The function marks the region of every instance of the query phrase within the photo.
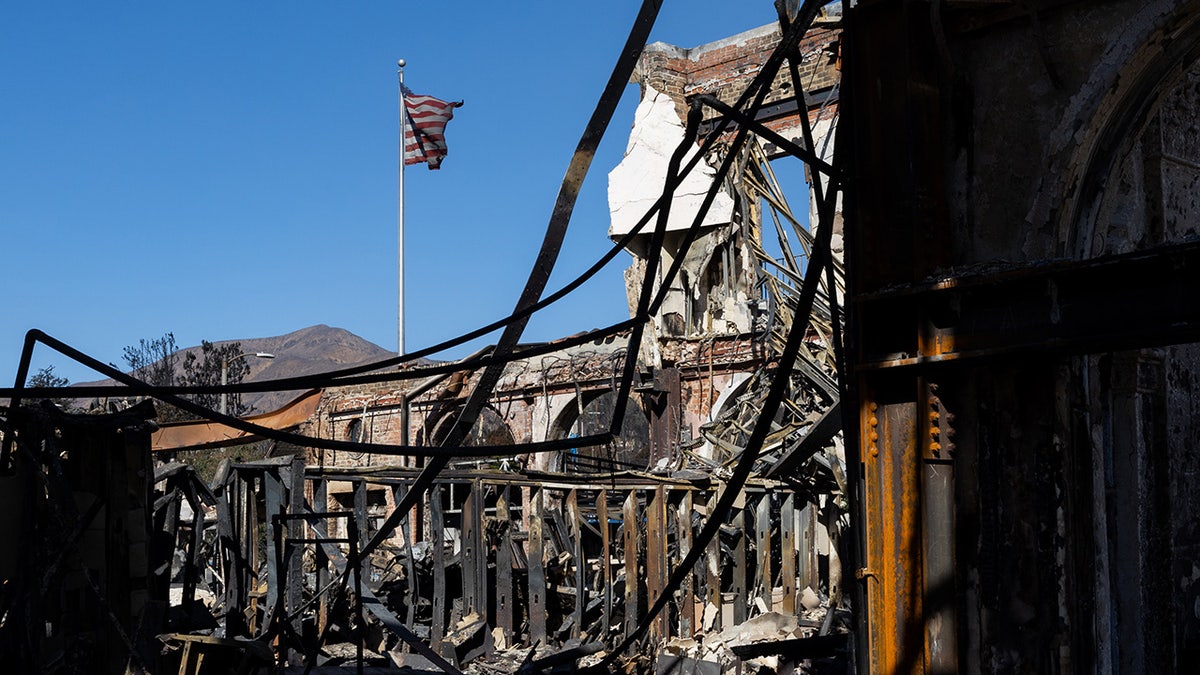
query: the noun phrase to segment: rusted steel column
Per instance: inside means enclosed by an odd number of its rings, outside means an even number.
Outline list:
[[[638,518],[637,495],[636,490],[631,490],[624,501],[622,522],[625,575],[625,606],[624,611],[626,636],[631,635],[636,631],[640,618],[638,608],[639,595],[638,590],[640,576],[638,569],[638,536],[641,524]]]
[[[595,504],[597,523],[601,536],[600,567],[600,577],[598,585],[602,589],[604,594],[602,612],[602,622],[601,633],[598,637],[602,641],[606,641],[611,629],[613,598],[613,581],[611,565],[611,547],[607,498],[608,494],[607,490],[602,489],[597,492]]]
[[[516,524],[511,519],[509,511],[509,489],[506,485],[501,491],[497,500],[497,518],[501,520],[500,536],[497,545],[496,565],[497,593],[496,607],[497,617],[497,624],[501,629],[506,645],[512,645],[514,637],[514,600],[512,551],[512,532]]]
[[[573,559],[573,575],[576,594],[572,617],[571,638],[579,638],[583,628],[583,616],[588,596],[585,580],[586,561],[584,557],[582,540],[583,532],[580,519],[577,490],[573,489],[567,493],[565,504],[566,515],[571,538],[571,551]]]
[[[796,614],[796,551],[795,522],[796,518],[795,503],[795,494],[789,493],[783,502],[780,519],[781,537],[781,572],[783,593],[782,598],[782,612],[786,614]]]
[[[766,611],[771,611],[773,602],[773,577],[771,573],[772,548],[771,537],[771,498],[769,493],[764,492],[760,495],[755,514],[755,529],[757,549],[756,591],[766,607]]]
[[[441,640],[444,635],[445,616],[446,583],[445,574],[444,537],[443,533],[444,521],[442,501],[444,485],[436,484],[429,489],[428,495],[430,514],[430,541],[432,549],[432,565],[433,586],[431,632],[431,647],[438,652]]]
[[[530,491],[529,514],[529,545],[527,554],[528,562],[528,583],[530,643],[539,642],[546,645],[547,631],[546,613],[547,609],[547,591],[544,562],[544,517],[543,490],[539,487],[532,487]]]
[[[920,458],[917,438],[919,425],[915,387],[904,387],[893,386],[888,396],[867,397],[862,416],[862,437],[866,446],[863,453],[866,519],[869,526],[866,533],[866,569],[859,573],[867,578],[870,672],[893,674],[924,673],[924,630],[922,614],[923,577],[920,484]]]

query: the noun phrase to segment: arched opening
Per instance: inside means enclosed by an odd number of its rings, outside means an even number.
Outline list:
[[[1187,653],[1200,637],[1200,621],[1193,610],[1200,605],[1200,584],[1171,561],[1198,559],[1200,549],[1200,492],[1193,479],[1200,467],[1200,397],[1200,342],[1074,357],[1070,368],[1081,455],[1076,483],[1091,486],[1091,500],[1078,514],[1092,524],[1091,566],[1098,570],[1093,601],[1097,622],[1111,638],[1111,658],[1128,668],[1167,669],[1162,655]],[[1144,45],[1141,59],[1130,60],[1140,68],[1118,95],[1106,101],[1082,135],[1092,141],[1078,151],[1078,191],[1066,207],[1061,237],[1067,252],[1079,259],[1170,249],[1200,240],[1200,13],[1178,18],[1171,41]],[[1123,618],[1161,611],[1172,630]]]
[[[626,407],[618,435],[608,444],[601,446],[570,448],[560,454],[557,469],[570,473],[591,473],[630,470],[646,470],[650,460],[650,428],[647,416],[635,400],[631,399]],[[617,400],[617,393],[611,390],[602,392],[584,392],[562,411],[552,427],[551,439],[565,439],[604,433],[610,428]]]
[[[363,428],[363,422],[361,418],[355,418],[350,420],[346,427],[346,440],[353,443],[360,443],[364,441]]]
[[[461,444],[465,447],[514,445],[515,439],[501,414],[490,406],[484,408]],[[444,443],[463,409],[463,405],[454,405],[434,410],[426,420],[425,426],[418,435],[418,443],[431,446],[439,446]]]

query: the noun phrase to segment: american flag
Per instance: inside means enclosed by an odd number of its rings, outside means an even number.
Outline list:
[[[404,145],[404,165],[410,165],[425,162],[430,170],[439,169],[442,159],[448,153],[444,135],[446,124],[453,116],[453,109],[462,105],[462,101],[448,102],[430,96],[414,94],[408,88],[403,89],[406,114]]]

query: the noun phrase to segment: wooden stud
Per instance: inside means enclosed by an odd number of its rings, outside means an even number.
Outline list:
[[[480,549],[478,541],[481,526],[479,497],[476,490],[476,483],[472,482],[468,485],[467,495],[462,506],[460,567],[462,579],[463,603],[463,613],[464,617],[474,611],[479,612],[481,607],[480,596],[481,587],[478,582],[478,570],[480,566]],[[486,609],[480,613],[486,615]]]
[[[613,581],[611,567],[611,548],[609,519],[607,505],[607,490],[602,489],[597,492],[595,504],[598,526],[601,536],[600,569],[599,587],[603,590],[604,596],[603,601],[601,634],[596,638],[602,641],[606,641],[611,629],[613,601],[612,593],[613,589]]]
[[[733,526],[738,535],[733,551],[733,563],[731,592],[733,596],[732,618],[735,625],[745,622],[748,617],[747,572],[746,545],[747,541],[744,509],[737,509],[733,518]]]
[[[797,605],[796,601],[797,587],[796,567],[795,494],[789,493],[783,502],[780,519],[781,535],[781,571],[783,592],[782,603],[782,612],[786,614],[795,614]]]
[[[584,611],[588,597],[585,580],[586,561],[583,556],[583,532],[578,505],[578,499],[577,490],[572,490],[567,492],[565,507],[572,543],[572,550],[574,573],[574,581],[576,594],[573,615],[574,621],[571,632],[571,638],[579,638],[582,632]]]
[[[771,543],[771,494],[765,492],[760,495],[755,514],[755,529],[757,549],[756,574],[755,586],[758,597],[762,599],[767,611],[772,610],[773,600],[773,577],[771,573],[771,562],[772,558]]]
[[[328,556],[323,546],[315,545],[315,559],[317,590],[325,589],[331,581]],[[318,477],[315,481],[313,487],[313,508],[316,513],[328,512],[328,489],[327,480],[323,477]],[[319,636],[324,633],[328,621],[329,595],[328,591],[320,596],[316,621],[316,631]],[[322,521],[326,528],[326,534],[328,535],[328,521]]]
[[[721,556],[720,539],[719,534],[709,542],[706,552],[706,570],[705,579],[706,601],[706,613],[711,613],[713,617],[711,624],[705,620],[703,627],[705,631],[720,631],[723,624],[723,596],[721,586]],[[716,505],[720,494],[714,490],[709,496],[707,513],[709,518],[718,518],[723,516],[716,513]]]
[[[691,526],[691,517],[693,506],[693,498],[691,490],[687,490],[682,493],[676,508],[676,531],[677,555],[673,567],[681,562],[691,550],[693,541],[693,534]],[[690,572],[681,585],[679,614],[680,618],[679,635],[684,638],[690,638],[695,634],[696,626],[695,576],[694,572]]]
[[[647,605],[654,603],[665,593],[667,571],[666,493],[665,487],[660,485],[647,493],[646,524],[646,569]],[[650,625],[651,639],[655,641],[665,639],[670,636],[670,611],[661,611]]]
[[[625,605],[624,609],[626,636],[633,634],[639,623],[638,603],[639,599],[638,589],[640,577],[638,566],[638,537],[640,522],[637,516],[637,492],[631,489],[628,493],[623,506],[623,536],[625,568]]]
[[[496,564],[497,568],[497,599],[496,604],[497,622],[502,631],[506,645],[513,646],[514,632],[514,623],[513,550],[512,530],[518,525],[511,518],[509,507],[509,486],[504,486],[501,491],[497,501],[497,517],[502,520],[501,534],[497,546]]]
[[[798,590],[809,587],[815,590],[819,587],[819,574],[816,532],[816,519],[817,509],[816,505],[807,501],[798,511],[799,522],[797,531],[799,543]]]
[[[529,527],[528,568],[528,584],[530,643],[546,644],[547,634],[546,612],[547,608],[547,590],[544,563],[544,524],[543,489],[535,487],[530,489],[529,511],[530,515]]]
[[[444,525],[442,499],[443,485],[437,484],[429,488],[429,504],[431,520],[430,529],[430,538],[433,556],[433,585],[431,636],[431,645],[436,652],[444,635],[446,589],[443,529]]]

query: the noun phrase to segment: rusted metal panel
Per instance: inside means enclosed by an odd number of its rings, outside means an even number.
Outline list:
[[[599,528],[601,537],[600,568],[601,577],[598,583],[604,594],[602,612],[602,619],[601,638],[606,640],[611,630],[612,620],[613,598],[612,554],[610,535],[610,527],[607,502],[608,490],[602,489],[597,491],[595,506],[597,517],[597,524]]]
[[[583,539],[580,515],[579,511],[577,490],[569,490],[565,502],[566,515],[572,541],[571,545],[572,563],[575,593],[574,607],[572,613],[573,624],[571,628],[571,638],[579,638],[583,628],[584,609],[587,603],[588,595],[585,580],[586,561],[584,557]]]
[[[957,625],[955,607],[956,597],[954,555],[955,516],[954,509],[954,467],[950,461],[924,461],[922,467],[922,485],[924,556],[923,574],[925,598],[926,657],[929,671],[932,675],[947,675],[957,672]]]

